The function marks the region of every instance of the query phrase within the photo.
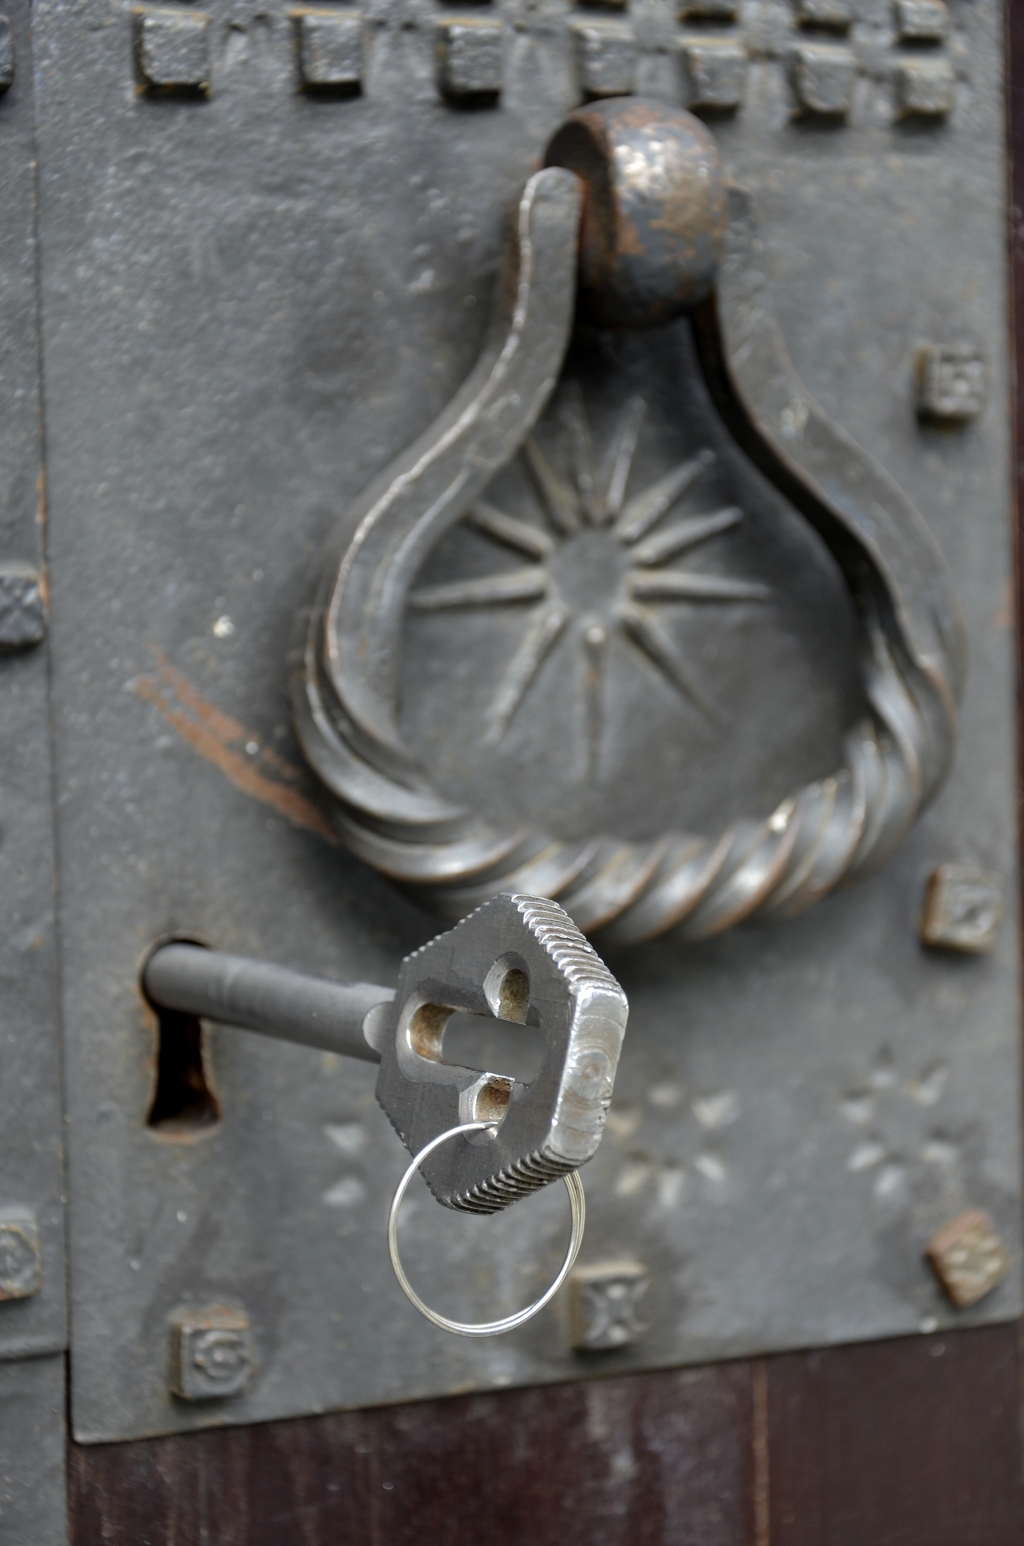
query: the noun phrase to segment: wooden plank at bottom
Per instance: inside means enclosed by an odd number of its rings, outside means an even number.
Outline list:
[[[71,1446],[69,1465],[73,1546],[103,1546],[114,1541],[159,1546],[360,1546],[552,1546],[753,1546],[752,1366],[740,1363],[710,1369],[677,1371],[455,1399],[114,1445]]]
[[[1019,1416],[1019,1327],[1010,1324],[944,1336],[915,1338],[767,1360],[769,1546],[1020,1546],[1024,1533]]]

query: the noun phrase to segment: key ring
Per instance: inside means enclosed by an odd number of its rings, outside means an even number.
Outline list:
[[[440,1328],[459,1335],[477,1337],[501,1334],[524,1324],[550,1301],[564,1281],[576,1260],[582,1241],[585,1222],[585,1195],[577,1170],[566,1172],[562,1177],[568,1193],[572,1218],[570,1242],[563,1262],[555,1278],[542,1295],[524,1309],[502,1319],[486,1323],[462,1323],[446,1317],[427,1306],[409,1283],[399,1256],[397,1240],[398,1215],[407,1187],[425,1158],[452,1137],[477,1131],[493,1130],[495,1123],[476,1121],[453,1127],[439,1135],[421,1149],[409,1165],[397,1187],[389,1213],[387,1235],[390,1258],[399,1283],[409,1300],[427,1319]]]

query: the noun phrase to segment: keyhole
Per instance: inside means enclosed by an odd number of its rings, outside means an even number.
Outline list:
[[[219,1102],[208,1082],[204,1060],[203,1027],[198,1017],[172,1010],[158,1009],[158,1046],[156,1087],[147,1120],[149,1126],[166,1134],[185,1134],[214,1125],[220,1118]]]

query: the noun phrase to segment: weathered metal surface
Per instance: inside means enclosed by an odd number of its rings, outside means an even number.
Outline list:
[[[252,1371],[251,1337],[248,1316],[241,1309],[224,1306],[208,1306],[198,1309],[185,1310],[172,1317],[170,1324],[170,1389],[175,1396],[187,1401],[218,1401],[237,1395],[244,1390]]]
[[[0,1364],[0,1538],[14,1546],[65,1546],[69,1536],[65,1490],[65,1361],[63,1356],[25,1358]]]
[[[0,33],[0,56],[8,26],[12,83],[0,93],[0,438],[0,842],[0,1288],[0,1359],[57,1351],[65,1346],[65,1268],[63,1242],[61,1151],[62,1147],[54,941],[54,853],[45,650],[39,646],[45,630],[40,577],[44,518],[39,376],[32,78],[28,6],[11,5]]]
[[[37,18],[54,664],[70,1135],[75,1429],[89,1440],[670,1363],[1005,1318],[1019,1309],[1016,921],[1012,905],[991,956],[924,952],[916,936],[927,875],[944,862],[1000,873],[1013,896],[1012,689],[1007,520],[999,9],[993,0],[956,9],[948,41],[904,44],[880,0],[825,44],[783,5],[752,4],[711,39],[748,55],[745,75],[712,53],[702,23],[649,5],[581,40],[565,7],[496,7],[480,19],[504,28],[499,91],[491,31],[439,66],[435,12],[403,0],[366,13],[358,95],[304,87],[285,9],[226,8],[212,17],[208,93],[141,92],[131,16],[43,0]],[[390,1278],[382,1221],[404,1154],[373,1101],[371,1069],[224,1032],[207,1037],[222,1119],[173,1141],[148,1128],[154,1035],[136,988],[140,959],[173,932],[329,976],[386,980],[437,925],[339,847],[289,731],[288,677],[298,665],[322,547],[341,513],[448,404],[477,361],[508,220],[552,133],[581,97],[581,70],[595,91],[626,84],[676,104],[717,83],[743,97],[733,117],[714,120],[727,171],[755,196],[765,278],[797,371],[825,412],[891,472],[937,536],[964,602],[971,658],[958,760],[941,795],[883,871],[794,921],[685,946],[674,938],[604,951],[632,1006],[606,1141],[586,1170],[590,1262],[637,1260],[651,1273],[644,1338],[583,1359],[554,1313],[494,1345],[451,1343],[418,1321]],[[736,809],[770,813],[789,788],[829,776],[860,689],[848,592],[826,552],[755,471],[729,492],[730,467],[706,512],[742,506],[745,519],[721,534],[733,579],[768,574],[776,600],[743,628],[701,612],[686,628],[716,701],[733,715],[729,755],[676,721],[670,684],[628,697],[626,730],[641,737],[630,840],[683,795],[699,831]],[[501,776],[479,738],[480,708],[512,653],[522,620],[423,608],[405,619],[402,731],[428,759],[438,787],[509,812],[544,755],[579,756],[576,677],[555,672],[566,733],[540,747],[527,735]],[[431,1301],[468,1319],[517,1307],[559,1258],[565,1205],[550,1191],[484,1221],[423,1204],[404,1224],[403,1253]],[[604,440],[615,395],[648,394],[651,472],[677,465],[682,432],[702,451],[716,422],[681,324],[663,347],[581,333],[570,360]],[[219,1402],[184,1402],[168,1393],[169,1326],[184,1306],[241,1306],[251,1325],[252,1371],[243,1392]],[[934,1230],[968,1205],[989,1211],[1015,1265],[1010,1277],[970,1310],[949,1306],[922,1255]],[[942,428],[919,400],[921,349],[983,352],[986,399],[976,417]],[[565,799],[583,834],[601,826],[620,771],[613,761]],[[461,527],[418,582],[427,589],[473,573]],[[474,100],[471,114],[448,105],[456,84]],[[935,84],[953,77],[951,111]]]

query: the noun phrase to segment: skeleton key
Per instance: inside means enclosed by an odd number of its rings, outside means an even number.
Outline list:
[[[154,1005],[380,1064],[377,1100],[413,1156],[453,1127],[478,1122],[487,1127],[457,1136],[425,1158],[421,1171],[434,1197],[446,1207],[491,1214],[583,1165],[596,1152],[605,1122],[628,1013],[624,991],[563,909],[551,900],[502,894],[404,960],[396,990],[372,984],[336,983],[181,942],[161,946],[151,955],[142,975],[145,992]],[[544,1034],[544,1056],[538,1075],[530,1084],[450,1063],[443,1058],[444,1025],[457,1010],[533,1026]]]

